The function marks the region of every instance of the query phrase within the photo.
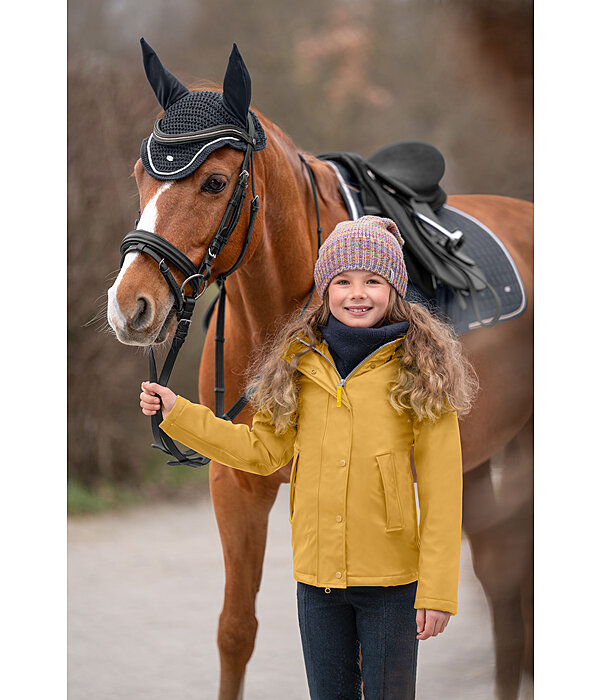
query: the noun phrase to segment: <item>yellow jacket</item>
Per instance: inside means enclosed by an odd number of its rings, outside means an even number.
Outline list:
[[[415,608],[437,609],[456,614],[462,515],[462,465],[457,413],[446,413],[437,421],[413,421],[407,412],[399,414],[388,401],[389,389],[397,376],[402,337],[378,348],[342,381],[325,342],[317,344],[316,349],[299,358],[300,383],[297,427],[277,436],[266,414],[256,413],[251,428],[216,418],[210,409],[178,397],[174,407],[160,426],[170,437],[228,466],[261,475],[269,475],[293,459],[290,483],[290,516],[295,580],[319,587],[384,586],[404,584],[418,580]],[[410,458],[413,443],[420,513],[418,520]],[[297,338],[284,358],[288,360],[307,343]]]

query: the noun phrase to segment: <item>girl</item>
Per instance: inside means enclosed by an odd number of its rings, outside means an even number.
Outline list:
[[[456,612],[461,534],[462,465],[457,415],[468,411],[477,384],[471,366],[461,355],[457,337],[422,306],[405,301],[407,274],[402,252],[403,240],[393,220],[370,216],[339,223],[321,247],[314,272],[315,286],[323,303],[302,318],[289,321],[250,370],[252,377],[248,389],[256,412],[251,428],[219,419],[205,406],[195,405],[158,384],[143,382],[140,402],[144,414],[151,415],[162,407],[162,429],[170,436],[225,465],[266,476],[292,461],[290,481],[290,517],[300,630],[309,689],[312,699],[354,698],[402,700],[415,697],[417,642],[441,633]],[[418,519],[410,460],[413,448],[420,514]]]

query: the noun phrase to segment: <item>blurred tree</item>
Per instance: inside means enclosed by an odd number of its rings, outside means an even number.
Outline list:
[[[139,384],[147,375],[147,361],[143,350],[126,347],[116,342],[105,320],[106,292],[118,271],[120,239],[132,228],[138,208],[138,198],[134,180],[130,177],[137,155],[138,146],[157,112],[153,94],[149,94],[136,71],[126,71],[94,52],[72,56],[69,61],[68,213],[68,434],[69,476],[89,486],[108,481],[138,482],[154,453],[148,450],[151,439],[148,421],[138,409]],[[184,381],[185,389],[193,396],[198,354],[204,338],[198,321],[173,381]],[[199,316],[206,301],[198,310]]]

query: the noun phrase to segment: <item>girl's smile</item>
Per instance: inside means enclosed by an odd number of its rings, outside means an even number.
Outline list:
[[[391,285],[382,277],[370,271],[358,270],[345,271],[334,277],[328,287],[329,307],[331,312],[337,320],[349,326],[360,327],[374,327],[384,318],[387,309],[390,296]]]

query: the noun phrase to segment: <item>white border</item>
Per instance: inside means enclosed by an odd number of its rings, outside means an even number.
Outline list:
[[[197,152],[187,164],[178,170],[169,172],[161,171],[156,168],[153,163],[150,151],[150,143],[153,137],[153,133],[148,137],[147,146],[147,154],[150,165],[152,169],[156,174],[166,176],[173,176],[188,168],[205,149],[212,145],[221,141],[241,141],[241,140],[231,136],[218,138],[206,144],[201,148]]]

